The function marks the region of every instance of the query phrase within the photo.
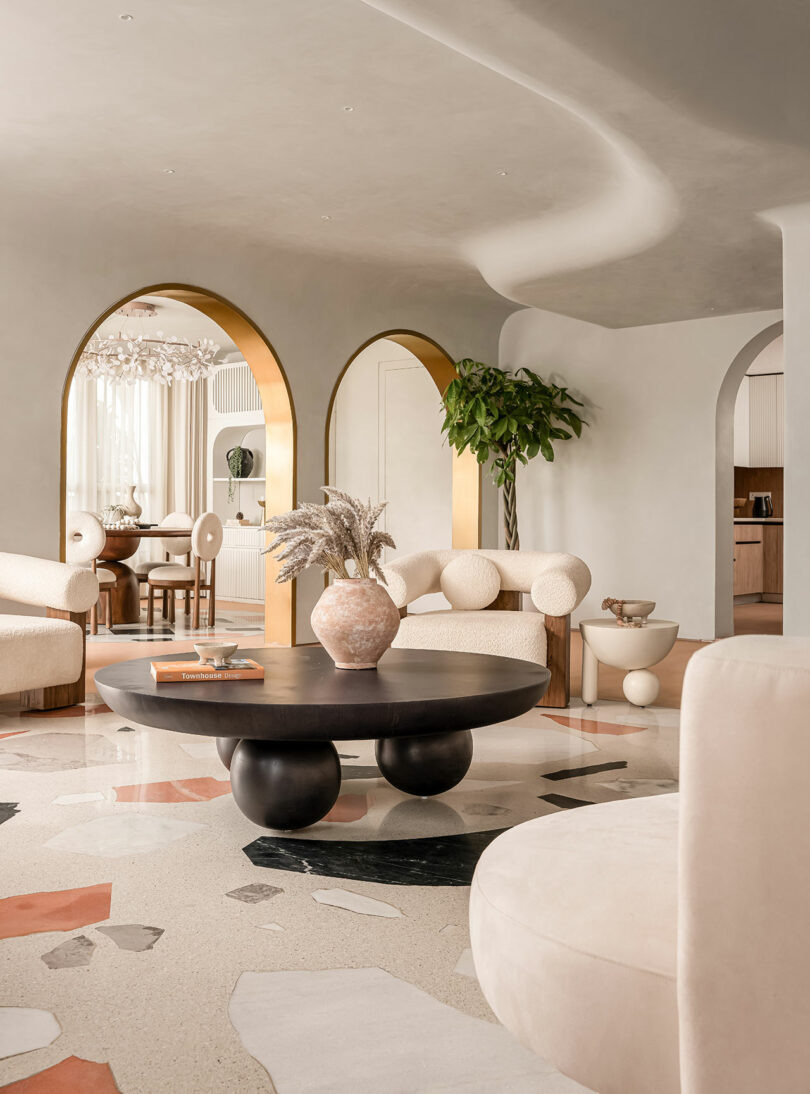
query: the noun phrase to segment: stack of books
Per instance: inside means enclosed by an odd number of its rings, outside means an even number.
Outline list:
[[[205,681],[264,680],[264,666],[251,659],[238,659],[234,658],[224,668],[217,668],[210,664],[197,661],[152,661],[151,666],[151,675],[157,683],[174,682],[196,683]]]

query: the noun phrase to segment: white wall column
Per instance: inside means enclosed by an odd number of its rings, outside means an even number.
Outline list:
[[[783,634],[794,636],[810,636],[810,583],[807,578],[810,561],[810,203],[770,210],[764,217],[781,227],[783,242],[783,282],[785,393],[784,486],[785,521],[784,530],[784,591]]]

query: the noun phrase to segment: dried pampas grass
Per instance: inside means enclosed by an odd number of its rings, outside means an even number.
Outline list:
[[[383,548],[396,546],[390,534],[373,528],[387,503],[366,504],[342,491],[332,487],[321,487],[328,499],[326,504],[301,503],[295,510],[269,518],[263,529],[275,533],[275,538],[262,553],[277,553],[276,557],[283,565],[275,580],[279,583],[290,581],[310,566],[316,566],[343,579],[354,577],[368,578],[372,576],[386,584],[380,561]],[[355,573],[349,574],[346,562],[354,562]]]

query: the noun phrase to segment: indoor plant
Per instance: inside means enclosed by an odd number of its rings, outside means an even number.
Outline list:
[[[457,376],[448,386],[443,397],[446,414],[442,428],[447,434],[450,444],[460,453],[469,448],[482,465],[492,456],[491,472],[494,482],[503,489],[506,549],[519,549],[516,503],[515,471],[518,460],[525,465],[540,452],[548,462],[554,459],[553,442],[581,435],[583,420],[572,407],[584,406],[563,387],[546,382],[528,368],[522,368],[513,374],[468,358],[456,363]]]
[[[301,503],[296,509],[269,519],[263,528],[275,534],[275,539],[263,550],[267,553],[278,552],[276,557],[283,565],[275,581],[290,581],[309,566],[319,566],[336,579],[325,589],[311,615],[311,623],[316,636],[340,669],[376,668],[377,662],[393,641],[399,626],[399,611],[379,581],[386,583],[380,564],[382,548],[396,546],[391,535],[373,528],[386,504],[366,504],[333,487],[321,487],[328,498],[327,504]],[[354,575],[346,566],[353,562]]]
[[[228,501],[232,501],[235,493],[235,486],[234,479],[248,478],[253,468],[254,459],[252,450],[237,445],[226,453],[226,458],[229,470],[228,487]]]

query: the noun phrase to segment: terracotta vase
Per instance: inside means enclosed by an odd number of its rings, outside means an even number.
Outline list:
[[[399,612],[386,590],[375,579],[354,578],[336,580],[325,589],[311,615],[311,622],[315,635],[335,662],[337,669],[375,669],[378,661],[390,646],[398,631],[400,620]]]

